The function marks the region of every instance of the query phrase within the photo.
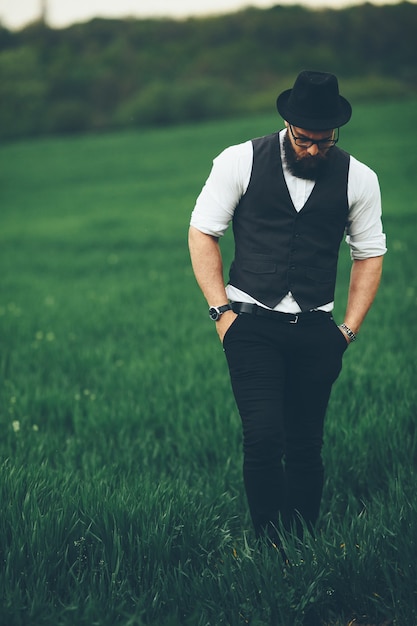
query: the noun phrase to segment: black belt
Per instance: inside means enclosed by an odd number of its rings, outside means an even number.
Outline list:
[[[331,314],[325,311],[317,310],[302,312],[296,314],[286,313],[269,309],[253,304],[242,302],[231,302],[231,305],[234,312],[240,314],[242,313],[271,318],[281,322],[295,324],[303,322],[309,322],[307,323],[316,322],[322,320],[324,315],[326,317],[331,317]]]

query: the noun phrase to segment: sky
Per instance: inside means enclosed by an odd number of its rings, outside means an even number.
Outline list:
[[[365,0],[221,0],[0,0],[0,23],[5,27],[13,30],[19,29],[31,22],[35,21],[41,15],[42,5],[46,6],[47,23],[54,28],[61,28],[77,22],[86,22],[94,17],[115,18],[121,18],[132,17],[136,18],[157,17],[165,17],[180,18],[233,12],[248,6],[263,8],[271,7],[277,4],[301,4],[312,7],[321,7],[325,6],[339,8],[344,6],[363,3]],[[373,4],[387,4],[396,0],[373,0]]]

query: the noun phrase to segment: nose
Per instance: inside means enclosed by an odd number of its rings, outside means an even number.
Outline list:
[[[308,153],[312,156],[316,156],[319,151],[317,144],[313,143],[307,150]]]

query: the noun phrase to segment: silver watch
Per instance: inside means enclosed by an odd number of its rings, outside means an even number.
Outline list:
[[[230,304],[226,304],[219,307],[217,307],[213,306],[209,308],[209,314],[210,318],[214,321],[218,321],[223,313],[227,311],[228,310],[232,310],[232,308]]]

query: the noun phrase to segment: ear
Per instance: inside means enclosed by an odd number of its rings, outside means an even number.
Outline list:
[[[287,129],[289,125],[287,121],[285,119],[284,122]]]

